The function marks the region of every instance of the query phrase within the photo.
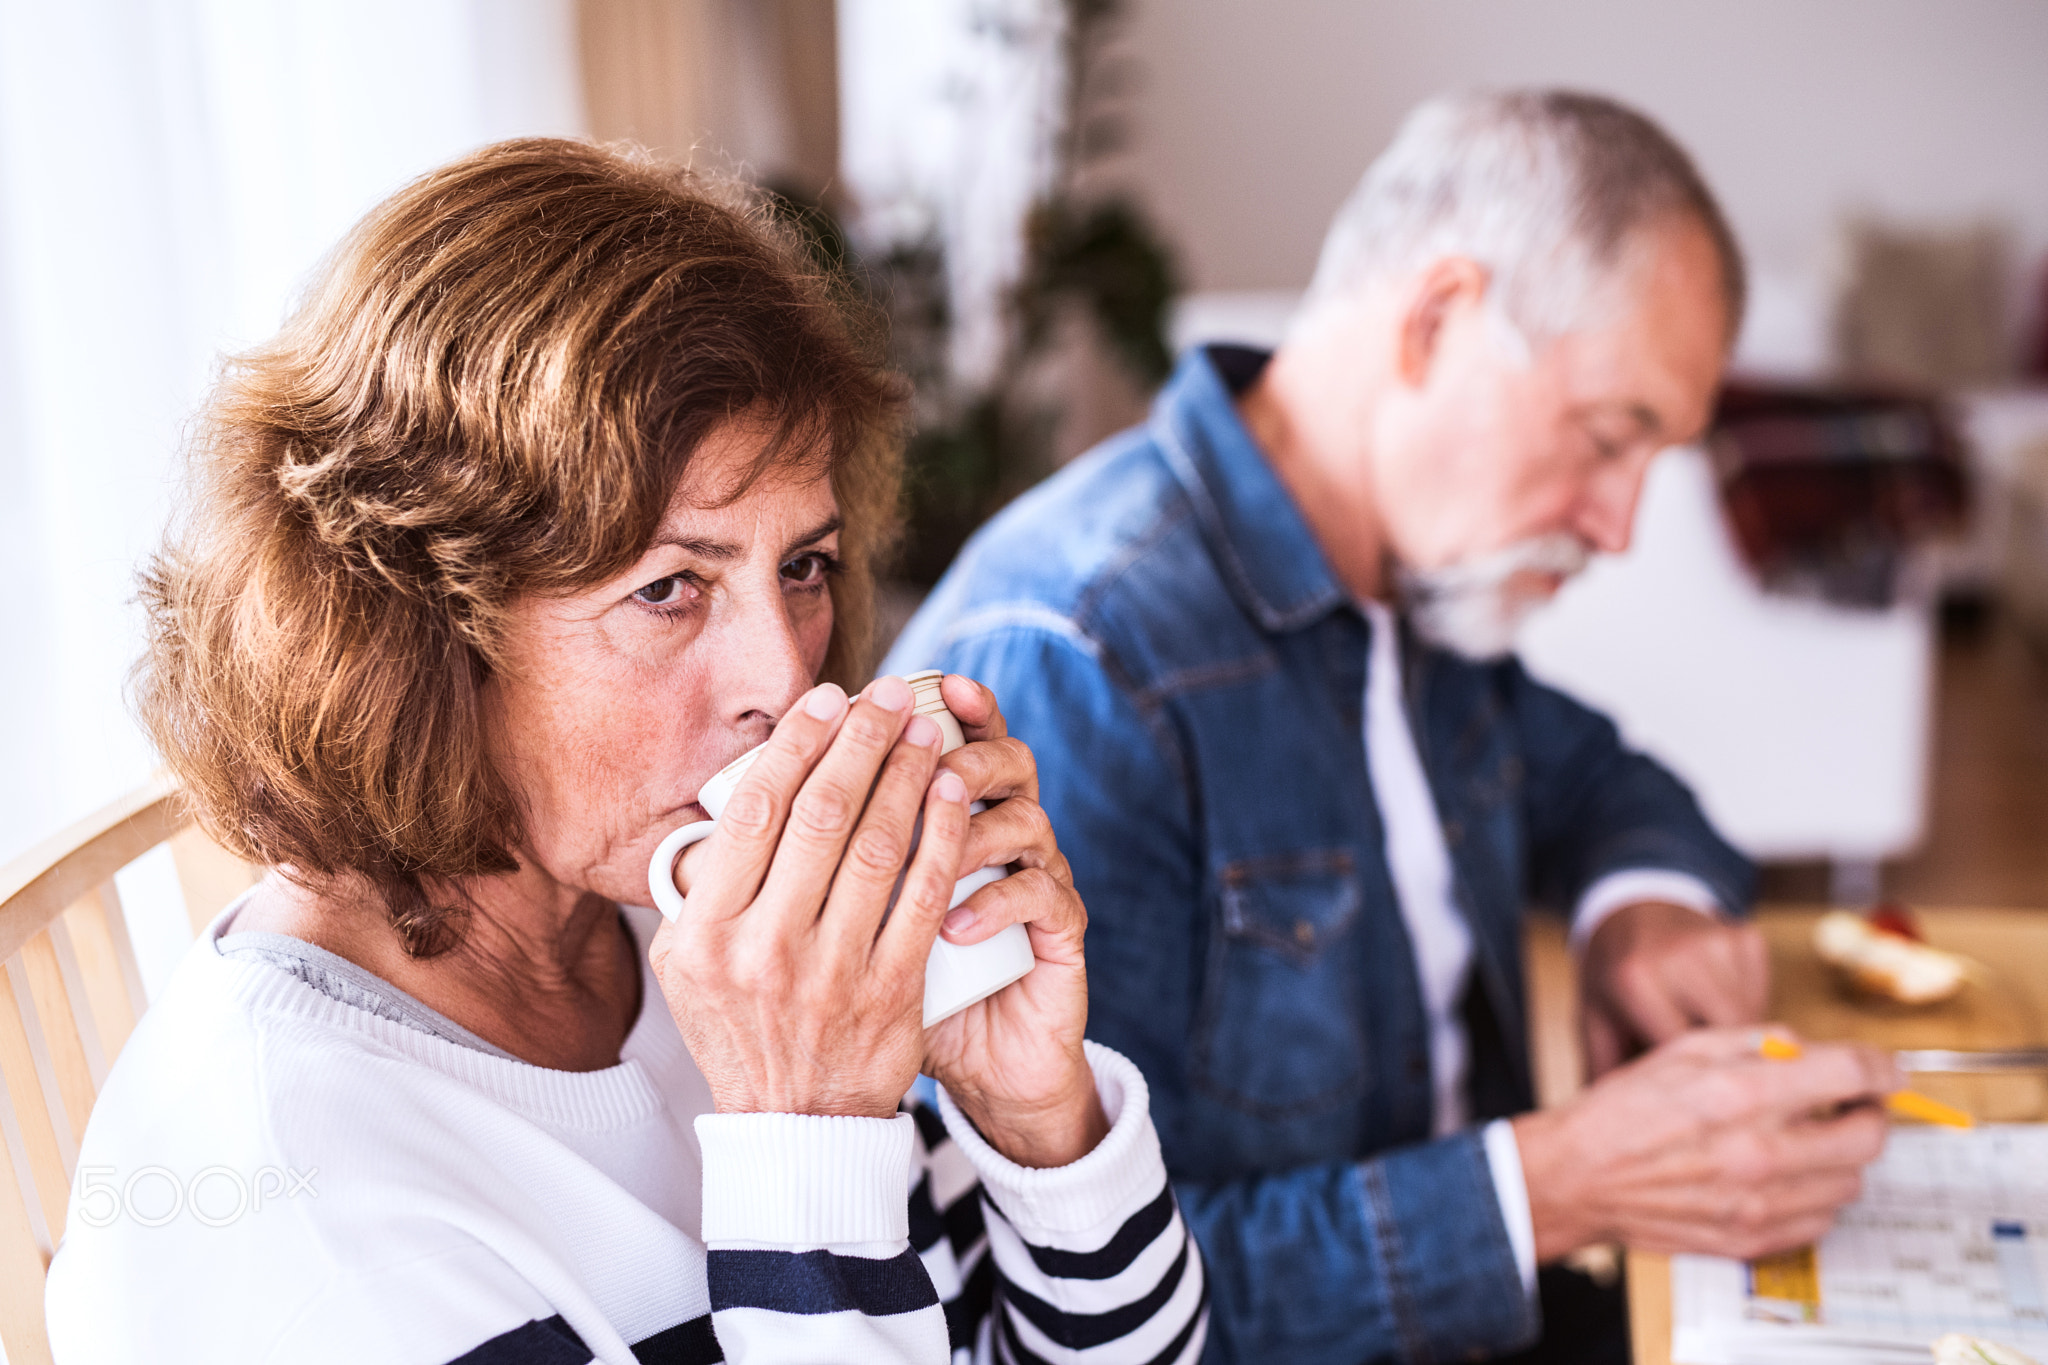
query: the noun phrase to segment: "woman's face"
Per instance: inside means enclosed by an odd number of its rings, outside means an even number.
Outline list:
[[[734,757],[765,740],[786,709],[816,681],[827,651],[834,614],[827,583],[838,567],[840,515],[827,477],[807,471],[766,473],[738,499],[716,506],[768,437],[756,427],[730,423],[712,435],[694,456],[651,544],[631,570],[598,587],[564,598],[531,598],[517,604],[508,627],[506,666],[488,685],[494,758],[523,802],[528,827],[521,854],[560,884],[636,905],[647,903],[646,868],[656,845],[671,829],[706,816],[695,800],[700,785]]]

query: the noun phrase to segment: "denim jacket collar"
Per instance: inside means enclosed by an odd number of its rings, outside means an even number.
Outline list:
[[[1159,447],[1190,500],[1235,595],[1263,628],[1278,633],[1301,630],[1349,600],[1295,503],[1244,426],[1234,406],[1234,396],[1256,378],[1270,354],[1230,345],[1191,349],[1155,403],[1151,424]]]

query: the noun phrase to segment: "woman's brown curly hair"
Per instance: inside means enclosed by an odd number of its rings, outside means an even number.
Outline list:
[[[197,423],[186,510],[142,578],[150,637],[134,681],[140,715],[208,831],[243,857],[306,878],[356,875],[376,888],[409,951],[428,956],[460,937],[459,879],[512,872],[521,829],[517,799],[487,757],[479,692],[496,661],[507,607],[520,596],[574,592],[624,571],[648,546],[696,447],[718,425],[743,416],[774,431],[756,470],[809,464],[829,471],[845,525],[826,675],[848,686],[862,681],[873,631],[872,562],[893,532],[899,469],[899,386],[876,363],[864,315],[746,195],[630,152],[539,138],[492,145],[414,182],[377,207],[342,241],[303,305],[271,343],[231,360]]]

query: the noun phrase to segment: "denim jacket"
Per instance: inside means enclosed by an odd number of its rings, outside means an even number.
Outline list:
[[[1296,507],[1239,421],[1232,399],[1265,362],[1259,353],[1220,347],[1186,357],[1144,426],[1112,439],[1013,504],[972,540],[895,646],[888,671],[938,666],[983,680],[1038,759],[1042,796],[1088,909],[1089,1034],[1134,1060],[1146,1074],[1170,1171],[1209,1268],[1213,1315],[1206,1361],[1329,1363],[1461,1360],[1520,1347],[1539,1334],[1538,1309],[1524,1292],[1477,1128],[1434,1141],[1426,1021],[1414,960],[1387,867],[1361,734],[1369,624],[1338,582]],[[1531,1105],[1519,934],[1527,902],[1569,905],[1601,875],[1638,867],[1698,876],[1729,906],[1747,905],[1752,871],[1709,827],[1686,788],[1654,762],[1623,747],[1610,721],[1529,677],[1516,661],[1474,664],[1404,637],[1404,698],[1454,864],[1455,898],[1474,935],[1472,1115],[1483,1120]]]

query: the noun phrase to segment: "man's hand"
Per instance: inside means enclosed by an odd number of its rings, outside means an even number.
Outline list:
[[[1641,1051],[1667,1041],[1692,1028],[1752,1024],[1762,1021],[1768,1002],[1768,955],[1762,935],[1751,923],[1721,921],[1681,905],[1649,902],[1622,907],[1601,923],[1592,936],[1581,963],[1580,979],[1589,1074],[1596,1079]]]
[[[1637,1249],[1749,1258],[1812,1242],[1830,1227],[1837,1209],[1860,1193],[1862,1167],[1881,1153],[1888,1125],[1879,1098],[1898,1087],[1901,1079],[1888,1055],[1858,1046],[1808,1043],[1796,1061],[1764,1061],[1751,1028],[1692,1032],[1605,1077],[1563,1106],[1520,1116],[1513,1124],[1527,1183],[1538,1261],[1549,1261],[1596,1241],[1620,1241]]]

